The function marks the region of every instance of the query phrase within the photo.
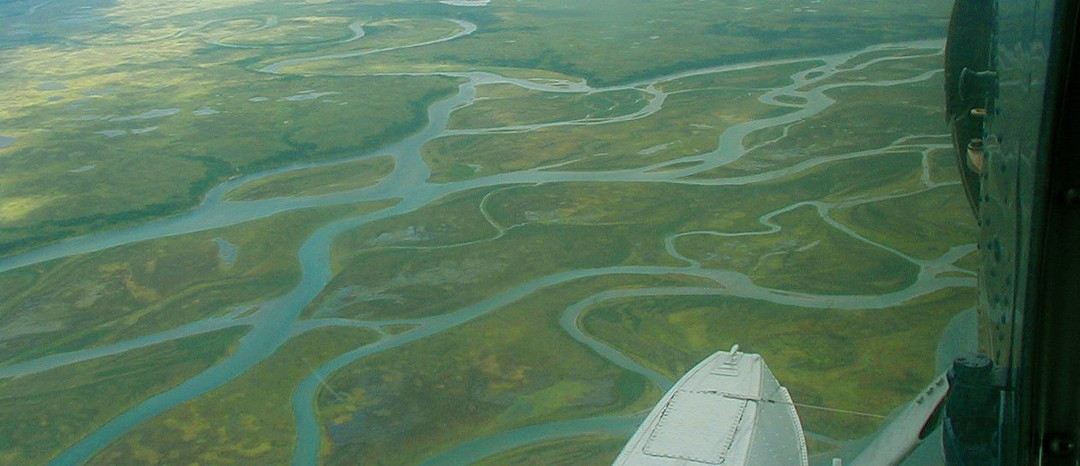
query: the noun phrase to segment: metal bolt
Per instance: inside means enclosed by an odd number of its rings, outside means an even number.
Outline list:
[[[1075,453],[1077,445],[1075,440],[1071,436],[1064,434],[1050,434],[1047,438],[1047,446],[1050,454],[1059,457],[1064,457],[1073,455]]]

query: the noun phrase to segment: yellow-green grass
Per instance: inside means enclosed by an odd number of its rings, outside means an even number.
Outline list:
[[[888,309],[853,311],[806,309],[747,299],[724,297],[664,297],[629,299],[599,304],[588,311],[583,320],[587,330],[644,364],[672,377],[679,377],[707,355],[737,343],[746,351],[760,354],[797,403],[885,416],[915,395],[934,379],[936,345],[943,329],[955,314],[972,306],[975,290],[955,288],[940,291]],[[799,413],[806,430],[839,439],[853,439],[866,436],[882,425],[883,418],[839,413],[799,406]]]
[[[705,153],[715,148],[717,138],[724,129],[735,124],[788,111],[760,103],[753,92],[724,90],[702,90],[668,96],[663,108],[654,114],[634,120],[594,126],[561,126],[521,133],[449,136],[437,139],[425,145],[422,152],[425,160],[432,169],[431,182],[443,182],[533,168],[559,163],[574,162],[559,167],[565,170],[604,170],[645,166],[679,157]]]
[[[704,5],[694,1],[624,3],[608,0],[557,5],[546,2],[520,2],[513,5],[493,5],[480,9],[456,9],[438,5],[413,6],[408,9],[382,4],[382,14],[415,21],[457,17],[476,22],[481,28],[469,37],[421,48],[364,57],[368,71],[384,70],[412,63],[469,65],[475,69],[492,67],[536,69],[585,78],[597,85],[620,83],[705,66],[765,58],[803,56],[807,54],[856,49],[880,42],[942,36],[945,30],[947,7],[927,0],[901,6],[882,4],[869,6],[852,1],[816,5],[817,13],[797,11],[789,4],[776,0],[763,3],[747,1]],[[354,14],[378,15],[359,6]]]
[[[11,379],[0,379],[0,463],[7,465],[43,465],[63,450],[142,400],[179,384],[210,366],[232,351],[233,344],[247,329],[235,327],[215,332],[166,342],[115,355],[64,366],[37,374]]]
[[[661,394],[642,377],[616,367],[566,335],[558,322],[564,308],[600,290],[657,286],[696,286],[678,277],[642,277],[608,276],[576,281],[544,289],[477,320],[430,337],[355,362],[331,377],[317,400],[325,433],[332,447],[324,463],[377,465],[410,464],[457,446],[461,442],[537,424],[595,416],[628,414],[651,408]]]
[[[46,32],[35,30],[29,32],[40,36],[38,40],[13,44],[0,42],[0,69],[3,73],[0,84],[5,87],[22,87],[28,79],[59,78],[67,79],[76,76],[106,75],[116,73],[130,73],[147,70],[160,70],[180,71],[176,68],[192,58],[203,45],[202,41],[192,36],[184,35],[165,40],[152,40],[159,34],[168,35],[175,34],[176,30],[172,26],[152,27],[147,33],[139,32],[136,27],[130,35],[104,29],[85,32],[67,31]],[[233,50],[214,57],[205,57],[212,63],[217,63],[224,58],[233,58],[252,54]],[[84,43],[105,32],[102,40],[109,41],[105,44]],[[8,94],[3,99],[22,101],[24,96]],[[113,28],[107,21],[93,23],[105,28]],[[36,20],[30,23],[36,26],[41,24]]]
[[[549,227],[570,226],[608,228],[637,225],[645,231],[660,234],[662,225],[693,216],[691,207],[657,209],[657,202],[668,203],[667,195],[686,202],[701,201],[716,192],[716,188],[686,187],[666,185],[582,183],[559,183],[539,186],[519,186],[476,190],[453,195],[411,213],[379,221],[341,235],[334,243],[335,270],[342,270],[349,262],[361,261],[354,256],[380,250],[396,251],[407,255],[410,250],[445,249],[472,251],[484,242],[500,238],[500,230],[508,232],[528,225]],[[633,254],[648,254],[647,249],[662,249],[662,242],[635,245]],[[654,264],[665,263],[662,257],[651,255],[652,260],[643,259],[637,264]],[[622,199],[628,202],[616,202],[612,199]],[[666,262],[673,266],[679,262]]]
[[[481,30],[468,39],[410,51],[415,63],[453,62],[481,66],[495,66],[549,70],[588,78],[599,83],[622,81],[705,65],[773,56],[799,56],[811,51],[849,50],[884,41],[939,36],[944,33],[948,6],[928,0],[903,5],[859,3],[851,0],[815,6],[816,12],[802,12],[779,0],[702,5],[697,1],[621,3],[610,0],[552,6],[549,2],[530,2],[477,9],[462,9],[435,4],[421,5],[385,2],[379,5],[301,5],[270,2],[247,4],[204,2],[198,8],[162,1],[102,5],[87,11],[87,16],[104,13],[109,20],[62,25],[42,20],[40,27],[50,35],[88,36],[126,25],[134,36],[149,25],[192,27],[211,20],[255,18],[272,15],[283,17],[280,29],[294,20],[317,17],[321,23],[336,17],[371,18],[372,34],[355,43],[373,47],[402,44],[403,38],[433,30],[436,21],[457,27],[441,18],[461,16],[480,24]],[[69,11],[46,5],[37,14],[62,20]],[[199,47],[198,35],[190,34],[166,42],[185,42],[187,47]],[[31,2],[18,2],[8,12],[29,10]],[[411,21],[421,25],[401,26]],[[274,27],[261,31],[270,35]]]
[[[476,463],[476,466],[499,466],[508,465],[531,466],[610,466],[626,442],[626,438],[594,434],[586,434],[569,438],[559,439],[516,448],[490,457]]]
[[[906,150],[894,150],[883,153],[827,163],[810,169],[802,173],[779,180],[776,184],[788,184],[806,190],[811,190],[810,186],[823,185],[820,189],[826,192],[817,199],[828,202],[861,201],[870,198],[916,192],[925,188],[921,181],[922,170],[920,153]]]
[[[376,319],[419,317],[450,312],[529,280],[558,272],[583,268],[618,264],[629,255],[632,243],[626,240],[635,233],[630,227],[597,227],[566,225],[526,225],[509,231],[498,240],[479,242],[456,248],[422,249],[380,249],[352,256],[309,310],[320,315]]]
[[[422,123],[428,100],[412,92],[413,86],[433,99],[453,89],[453,84],[433,92],[443,78],[384,79],[384,85],[369,86],[373,81],[351,79],[323,92],[341,92],[343,98],[353,98],[353,106],[307,105],[314,102],[272,102],[277,98],[295,95],[302,85],[324,86],[319,80],[262,76],[241,70],[235,62],[256,58],[258,51],[205,48],[195,33],[147,44],[127,45],[89,44],[55,47],[48,40],[0,44],[1,117],[5,119],[5,133],[18,137],[16,144],[0,152],[4,206],[0,206],[0,254],[61,237],[125,224],[174,212],[194,203],[210,184],[236,172],[282,164],[281,158],[340,157],[343,151],[359,150],[400,138],[403,127]],[[217,2],[206,3],[209,12],[196,14],[173,2],[142,2],[88,10],[83,14],[45,4],[35,9],[34,21],[20,26],[47,35],[62,35],[76,40],[84,36],[103,38],[99,31],[122,37],[111,42],[142,42],[146,36],[192,27],[236,13],[233,8],[216,10]],[[122,121],[107,120],[140,115],[153,109],[180,109],[177,115]],[[72,23],[57,28],[68,17],[103,15],[104,20]],[[154,131],[111,138],[96,131],[141,131],[156,127]],[[272,100],[258,106],[246,100],[263,92]],[[11,12],[33,8],[35,4],[12,5]],[[192,115],[205,108],[222,113],[210,115]],[[91,166],[86,172],[68,173]]]
[[[864,82],[903,79],[917,76],[928,71],[941,69],[943,65],[943,55],[935,54],[935,50],[922,49],[924,56],[918,56],[908,57],[901,55],[902,59],[881,61],[870,65],[863,69],[842,71],[826,79],[804,86],[803,90],[824,85],[829,85],[841,83]]]
[[[427,77],[322,77],[309,74],[359,74],[384,71],[495,70],[528,77],[587,78],[594,84],[621,82],[722,63],[854,49],[871,43],[943,35],[948,5],[932,1],[868,4],[859,0],[831,1],[815,13],[797,12],[780,0],[703,3],[689,0],[629,3],[619,0],[554,4],[534,0],[472,9],[402,1],[371,5],[199,2],[198,6],[156,0],[95,5],[86,15],[107,14],[109,21],[67,26],[55,22],[69,13],[51,3],[40,8],[33,42],[0,38],[0,118],[17,142],[0,153],[0,256],[62,237],[129,225],[187,209],[213,184],[233,175],[302,161],[350,156],[398,139],[421,125],[428,104],[454,90],[457,80]],[[487,199],[489,216],[505,228],[524,223],[496,242],[484,242],[499,234],[478,209],[486,190],[447,200],[436,218],[449,229],[429,241],[407,242],[408,227],[430,221],[414,213],[357,230],[347,253],[335,247],[337,279],[327,291],[387,284],[423,303],[419,308],[346,309],[345,316],[420,315],[451,310],[535,276],[558,270],[614,264],[680,264],[663,251],[663,237],[690,230],[755,231],[758,216],[802,200],[841,200],[911,188],[910,156],[895,165],[877,163],[862,177],[836,177],[844,164],[760,186],[729,188],[630,185],[607,187],[563,184],[497,192]],[[600,393],[633,378],[595,360],[578,370],[575,352],[563,362],[561,349],[572,345],[552,321],[561,294],[540,296],[551,308],[541,334],[526,306],[508,318],[524,323],[519,329],[493,316],[473,330],[433,338],[386,354],[379,369],[390,391],[385,401],[350,392],[347,403],[324,390],[321,403],[328,425],[378,403],[396,412],[364,411],[409,425],[416,419],[447,419],[462,413],[461,424],[434,424],[410,441],[410,431],[371,434],[385,464],[415,461],[474,437],[518,425],[581,415],[580,393]],[[39,340],[9,340],[6,356],[47,341],[37,355],[115,341],[223,312],[258,295],[279,293],[296,278],[295,258],[267,258],[268,251],[296,250],[298,239],[278,240],[254,231],[222,238],[241,247],[231,271],[221,265],[210,235],[121,250],[141,257],[99,256],[38,266],[0,275],[0,302],[29,302],[22,290],[57,290],[44,296],[51,322],[82,332],[58,339],[59,330],[32,335]],[[721,128],[686,128],[697,114],[726,123],[773,114],[749,96],[742,101],[729,91],[676,94],[663,113],[635,124],[560,131],[519,141],[517,135],[459,143],[438,175],[449,180],[573,160],[587,153],[612,153],[565,167],[586,170],[636,166],[711,149]],[[830,91],[844,104],[792,129],[792,137],[769,146],[723,174],[740,174],[789,165],[813,156],[879,147],[902,135],[944,133],[939,112],[904,110],[900,102],[939,106],[938,82],[899,88]],[[288,410],[278,391],[262,400],[260,390],[235,386],[176,412],[177,419],[198,419],[197,452],[183,458],[160,457],[159,440],[184,444],[164,454],[184,455],[185,439],[158,435],[183,426],[157,424],[108,453],[149,461],[288,463]],[[280,16],[281,26],[234,37],[263,45],[304,35],[301,18],[367,18],[367,37],[355,42],[254,50],[217,48],[204,41],[257,27],[269,15]],[[481,25],[474,36],[426,47],[286,68],[293,75],[272,77],[249,73],[279,59],[366,50],[447,36],[460,28],[442,17],[464,18]],[[235,434],[246,418],[213,417],[227,395],[244,397],[224,408],[258,412],[263,405],[285,429],[264,441]],[[824,238],[816,247],[847,242],[809,216],[810,224],[787,229]],[[169,107],[181,109],[176,115],[124,121],[71,120],[95,115],[124,117]],[[814,412],[808,422],[863,433],[866,425]],[[348,463],[374,450],[354,445],[327,451],[334,462]],[[199,22],[249,17],[173,39],[160,39]],[[285,222],[245,225],[274,232],[320,219],[296,216]],[[902,244],[908,231],[889,220],[880,242]],[[40,2],[17,1],[0,11],[0,27],[20,12]],[[457,389],[444,404],[425,404],[439,384]],[[844,222],[872,237],[874,214]],[[277,102],[306,90],[342,93],[305,100]],[[320,358],[345,351],[345,342],[320,341],[321,348]],[[890,332],[869,358],[897,353]],[[466,404],[473,394],[451,383],[459,376],[486,397]],[[327,42],[347,29],[321,26],[315,36]],[[498,269],[510,261],[537,269],[515,275]],[[785,82],[787,70],[774,77],[762,72],[758,87]],[[542,118],[506,110],[506,122]],[[52,91],[36,88],[47,81],[62,81],[67,89]],[[369,258],[389,272],[358,271]],[[481,241],[455,249],[391,249],[449,245]],[[752,71],[744,79],[727,86],[756,88]],[[435,304],[461,287],[461,302]],[[969,239],[938,237],[933,249]],[[98,324],[120,323],[113,333],[96,334]],[[690,78],[670,85],[694,87],[711,83]],[[575,296],[582,297],[604,285],[591,281]],[[282,372],[303,369],[281,355]],[[456,150],[485,149],[474,161]],[[904,326],[866,318],[867,322],[902,331]],[[793,349],[801,343],[787,336],[775,342]],[[453,345],[472,345],[443,362]],[[109,140],[95,131],[130,131]],[[693,139],[642,155],[683,136]],[[526,366],[520,382],[504,375]],[[563,376],[599,366],[584,378]],[[861,107],[846,100],[879,97]],[[389,231],[390,243],[368,242]],[[754,141],[763,142],[779,134],[762,132]],[[179,272],[175,278],[161,272],[166,264]],[[906,372],[899,370],[898,385],[908,386]],[[16,305],[10,304],[0,317],[9,320]],[[204,106],[223,113],[195,115]],[[619,409],[589,405],[597,413]],[[625,144],[627,133],[643,139]],[[201,273],[214,283],[192,280]],[[427,281],[412,289],[409,280]],[[512,341],[496,342],[506,332]]]
[[[487,85],[480,88],[483,92],[477,92],[481,100],[469,106],[458,109],[453,114],[449,124],[451,129],[494,128],[506,126],[535,124],[584,119],[609,118],[633,113],[646,105],[649,97],[642,91],[631,89],[594,93],[549,93],[528,90],[512,85]]]
[[[369,330],[352,328],[327,328],[315,330],[294,338],[272,355],[238,378],[201,397],[178,406],[140,425],[98,454],[89,464],[93,465],[220,464],[288,464],[292,456],[295,442],[295,421],[290,401],[296,387],[311,371],[340,354],[377,340],[377,334]]]
[[[721,187],[651,184],[566,183],[476,191],[454,197],[409,214],[377,222],[341,236],[334,245],[335,278],[305,314],[379,318],[390,318],[447,312],[531,278],[579,267],[614,265],[684,265],[665,252],[663,239],[678,232],[706,230],[732,233],[766,231],[768,227],[759,222],[761,216],[801,201],[832,201],[916,190],[921,162],[917,154],[888,154],[861,159],[833,162],[804,173],[757,186]],[[701,235],[680,238],[675,243],[685,255],[701,260],[706,267],[728,267],[746,273],[764,286],[804,291],[856,294],[893,291],[912,282],[916,266],[888,252],[861,241],[823,222],[815,209],[805,207],[774,218],[785,229],[775,234],[732,238]],[[940,247],[951,247],[950,237],[940,237]],[[480,203],[498,228],[482,215]],[[860,170],[863,176],[851,177],[852,170]],[[521,263],[531,264],[526,269],[515,266]]]
[[[977,272],[981,270],[982,260],[981,252],[977,250],[966,255],[953,264],[959,267],[970,271]]]
[[[913,264],[889,252],[854,238],[824,222],[815,208],[806,206],[776,216],[772,220],[782,228],[778,233],[735,237],[722,237],[704,234],[680,237],[674,243],[680,252],[687,257],[700,261],[703,267],[738,271],[747,275],[758,285],[798,292],[851,295],[885,293],[898,290],[913,283],[917,276],[918,268]]]
[[[179,212],[196,204],[207,189],[230,176],[291,163],[338,158],[368,151],[405,136],[426,122],[426,105],[454,90],[454,79],[435,77],[312,78],[301,81],[287,77],[245,74],[234,70],[176,75],[139,73],[139,80],[127,73],[66,80],[71,94],[92,88],[116,86],[115,94],[93,97],[70,109],[64,101],[20,108],[10,120],[11,126],[27,132],[0,157],[0,254],[9,253],[64,237],[120,227]]]
[[[334,41],[343,41],[352,37],[353,33],[348,27],[354,19],[346,17],[322,16],[305,16],[284,19],[278,23],[265,29],[249,30],[223,36],[219,41],[226,44],[248,46],[277,46],[298,45]]]
[[[488,72],[515,79],[534,80],[541,82],[559,81],[578,82],[583,81],[581,78],[547,70],[500,66],[487,66],[433,61],[429,62],[419,62],[404,52],[387,52],[366,56],[361,59],[322,60],[293,64],[284,67],[280,72],[295,75],[306,76],[310,75],[348,77],[403,73],[449,73]]]
[[[145,23],[134,27],[117,27],[89,32],[82,34],[69,36],[75,41],[83,45],[93,46],[120,47],[135,45],[144,45],[154,42],[159,42],[176,39],[188,30],[181,25],[166,23]]]
[[[884,4],[868,5],[852,1],[815,5],[816,13],[799,11],[783,1],[711,3],[707,5],[692,0],[628,3],[608,0],[583,3],[518,2],[513,5],[491,5],[482,9],[457,10],[453,12],[482,26],[472,37],[397,54],[382,54],[371,57],[372,70],[403,62],[408,55],[417,63],[462,63],[477,66],[494,66],[547,70],[585,78],[597,85],[621,83],[698,67],[766,58],[800,56],[820,52],[851,50],[882,42],[944,35],[948,7],[927,0],[901,6]]]
[[[648,265],[681,265],[664,251],[664,238],[678,232],[705,230],[735,233],[765,231],[760,216],[798,202],[818,200],[833,201],[917,190],[921,167],[919,155],[897,153],[829,163],[800,174],[757,186],[723,187],[643,184],[565,183],[497,190],[484,190],[454,197],[409,214],[384,220],[343,235],[335,244],[335,269],[341,273],[307,312],[343,312],[347,315],[391,316],[401,312],[436,312],[436,305],[448,310],[537,273],[563,270],[550,262],[567,260],[587,266],[625,264]],[[777,218],[787,229],[772,235],[725,238],[710,236],[688,236],[676,241],[686,255],[703,259],[714,246],[724,253],[704,262],[706,266],[727,266],[749,273],[764,284],[784,288],[855,292],[860,284],[875,290],[893,290],[911,281],[915,266],[887,252],[857,240],[824,223],[809,207]],[[522,275],[509,265],[525,260],[532,264],[530,274]],[[499,232],[480,212],[482,201],[489,216],[507,234],[496,241]],[[447,287],[455,291],[449,299],[422,299],[439,294]],[[806,269],[790,265],[822,259]],[[560,246],[556,239],[583,246]],[[759,255],[772,252],[758,267]],[[533,241],[527,253],[520,244]],[[859,266],[846,266],[846,261],[856,261]],[[582,255],[581,262],[574,261],[574,253]],[[853,260],[871,256],[875,261]],[[854,169],[862,176],[850,176]]]
[[[918,154],[908,153],[891,153],[823,164],[809,170],[773,180],[744,186],[702,186],[654,183],[555,183],[532,187],[521,187],[493,194],[487,203],[488,211],[499,224],[510,225],[529,223],[556,224],[648,224],[673,234],[686,231],[709,230],[734,233],[762,231],[768,228],[758,220],[761,216],[799,202],[818,201],[835,202],[881,195],[918,191],[921,167]],[[663,237],[657,237],[652,244],[661,249]]]
[[[835,451],[839,448],[839,445],[834,444],[815,437],[806,437],[805,439],[809,455],[813,458],[814,455],[825,454]]]
[[[393,249],[423,249],[453,246],[493,238],[498,234],[497,228],[484,217],[481,205],[493,189],[472,190],[451,195],[407,214],[392,217],[374,222],[340,235],[333,241],[334,271],[342,269],[351,257],[369,250],[384,248]],[[520,188],[498,188],[499,191]]]
[[[922,48],[907,48],[903,49],[888,49],[866,52],[839,65],[836,69],[843,70],[850,70],[858,66],[862,66],[871,61],[882,58],[909,57],[931,54],[936,51],[932,49]]]
[[[237,17],[219,20],[203,26],[198,29],[198,33],[205,38],[219,42],[224,41],[228,38],[238,36],[247,33],[255,34],[260,29],[267,25],[267,18],[259,18],[254,17]]]
[[[957,185],[946,185],[922,193],[891,200],[834,210],[832,216],[867,238],[894,248],[915,258],[928,259],[939,257],[954,246],[975,242],[978,227],[961,187]]]
[[[815,60],[809,60],[791,63],[763,66],[702,74],[661,82],[657,87],[664,92],[680,92],[703,89],[736,89],[761,91],[793,84],[792,75],[801,71],[821,65],[823,62]]]
[[[664,251],[663,237],[679,231],[678,225],[712,217],[711,210],[723,211],[729,204],[712,202],[738,190],[696,186],[615,184],[558,184],[535,187],[475,191],[453,197],[411,213],[374,223],[342,235],[334,245],[335,278],[305,314],[386,317],[445,312],[537,276],[578,267],[610,265],[681,265]],[[763,202],[762,213],[790,202],[792,190],[778,190]],[[486,211],[504,235],[484,217],[479,207],[483,201]],[[739,195],[731,204],[762,194],[757,192]],[[753,228],[751,221],[744,218],[745,228]],[[515,266],[522,263],[531,264],[526,270]]]
[[[397,47],[411,46],[452,36],[464,30],[462,26],[443,18],[404,16],[361,21],[366,35],[359,40],[330,45],[308,50],[304,49],[299,53],[280,53],[272,55],[264,55],[259,62],[251,64],[255,70],[286,59],[316,57],[374,51]],[[317,61],[326,63],[347,64],[354,62],[367,62],[370,56],[359,56]],[[279,71],[287,73],[297,73],[292,64]],[[265,32],[273,31],[273,27],[253,34],[261,34]],[[406,49],[405,54],[415,53],[410,49]],[[346,32],[352,32],[342,27]],[[232,42],[231,38],[225,42]]]
[[[181,7],[158,4],[122,5],[102,11],[109,19],[53,29],[47,20],[24,27],[47,28],[49,34],[67,34],[74,40],[87,37],[123,44],[88,43],[65,48],[23,44],[2,48],[4,72],[0,81],[5,103],[0,107],[7,133],[19,138],[14,145],[3,150],[0,189],[0,253],[16,251],[65,236],[121,226],[176,212],[195,203],[209,185],[229,175],[298,160],[334,157],[384,144],[423,122],[427,103],[453,89],[452,81],[441,78],[411,78],[353,79],[335,84],[314,78],[301,83],[295,78],[260,76],[242,71],[230,62],[251,57],[253,52],[230,50],[206,51],[191,35],[145,44],[146,37],[170,34],[199,22],[189,17],[159,18],[149,15],[181,13]],[[297,95],[305,86],[336,88],[320,91],[341,93],[311,101],[275,101]],[[35,15],[65,19],[71,12],[43,5]],[[333,96],[353,100],[351,109],[344,99],[332,106]],[[268,102],[249,102],[251,97],[268,97]],[[124,132],[110,138],[104,131]],[[203,109],[221,113],[198,114]]]
[[[128,26],[169,19],[180,22],[190,15],[219,14],[235,10],[249,10],[258,2],[251,0],[208,0],[197,6],[164,0],[107,2],[89,0],[72,3],[55,4],[51,3],[35,8],[31,8],[41,3],[31,0],[13,0],[0,18],[18,19],[34,23],[34,27],[53,33],[65,32],[69,33],[90,31],[115,26]],[[97,15],[105,17],[106,21],[97,20],[85,21]],[[56,21],[67,19],[71,21]]]
[[[698,178],[745,175],[789,166],[812,158],[885,147],[907,136],[946,134],[943,116],[943,95],[941,77],[937,75],[925,81],[903,85],[883,87],[846,87],[829,90],[826,95],[838,101],[820,113],[790,126],[787,137],[759,146],[729,165],[695,175]],[[770,137],[760,137],[752,142],[762,142]]]
[[[342,217],[376,210],[394,203],[385,202],[313,209],[281,214],[262,220],[220,229],[144,242],[29,267],[0,275],[2,281],[15,285],[0,307],[0,333],[5,336],[0,352],[0,366],[46,355],[98,346],[160,331],[209,317],[225,315],[241,306],[259,302],[288,291],[300,281],[300,267],[296,252],[306,237],[320,226]]]
[[[379,330],[389,335],[396,335],[412,329],[417,328],[420,324],[391,324],[389,325],[384,325],[379,327]]]
[[[931,181],[939,183],[956,182],[960,180],[958,163],[955,150],[951,148],[945,149],[938,149],[931,151],[928,155],[928,162],[930,169],[930,177]],[[952,144],[947,138],[942,138],[941,143]]]
[[[752,149],[760,145],[776,141],[785,136],[785,132],[786,126],[771,126],[753,131],[746,135],[741,142],[744,148]],[[712,176],[709,174],[726,174],[730,172],[722,168],[721,169],[712,171],[697,175],[695,177]]]
[[[357,189],[373,185],[392,172],[395,164],[390,156],[379,156],[343,163],[302,169],[271,176],[247,183],[228,193],[226,198],[230,200],[254,200],[278,197],[288,197],[312,196]]]

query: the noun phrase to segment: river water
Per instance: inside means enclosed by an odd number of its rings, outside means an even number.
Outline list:
[[[322,381],[352,362],[456,327],[528,296],[541,289],[579,279],[607,275],[688,275],[715,281],[717,288],[655,288],[601,292],[566,309],[560,323],[567,333],[616,365],[642,375],[663,391],[673,382],[582,331],[577,322],[588,308],[603,301],[639,296],[716,295],[736,296],[808,308],[835,309],[883,309],[944,288],[974,286],[974,278],[944,274],[959,271],[951,264],[974,248],[968,244],[934,260],[918,260],[874,243],[914,263],[921,270],[918,279],[907,288],[886,294],[863,296],[816,295],[763,288],[740,273],[705,268],[678,253],[672,239],[686,234],[724,234],[720,232],[686,232],[667,239],[668,253],[688,263],[682,267],[613,267],[568,271],[530,280],[451,313],[419,319],[371,322],[335,320],[298,321],[299,314],[331,281],[331,242],[340,234],[371,222],[412,212],[449,195],[473,189],[527,183],[578,182],[640,183],[645,182],[714,185],[746,185],[780,179],[832,161],[871,156],[909,145],[902,139],[889,147],[813,159],[782,169],[735,178],[689,180],[685,177],[733,162],[747,152],[743,139],[761,128],[782,128],[819,113],[835,102],[825,92],[843,86],[891,86],[931,79],[938,72],[928,72],[902,80],[816,85],[837,73],[839,65],[862,54],[888,49],[925,49],[927,54],[940,53],[942,40],[879,45],[851,53],[758,62],[688,71],[615,87],[594,88],[581,81],[533,81],[484,72],[431,73],[462,78],[457,94],[428,108],[428,124],[417,133],[383,149],[339,161],[289,166],[234,179],[214,187],[197,207],[186,214],[125,229],[70,239],[14,256],[0,258],[0,272],[42,262],[111,248],[117,246],[233,225],[297,209],[399,198],[400,203],[380,211],[337,221],[318,229],[299,247],[302,281],[291,292],[259,304],[257,311],[240,316],[207,319],[116,344],[55,355],[0,368],[0,378],[25,375],[183,337],[239,325],[251,327],[232,355],[174,388],[147,399],[84,438],[53,461],[54,465],[80,464],[136,426],[169,409],[227,383],[271,355],[291,337],[321,325],[350,325],[372,327],[395,323],[416,324],[415,328],[345,353],[314,370],[297,388],[291,404],[297,419],[297,443],[292,464],[317,465],[320,437],[314,400]],[[667,95],[657,84],[685,77],[798,62],[806,62],[806,69],[791,76],[792,83],[766,92],[760,101],[792,108],[788,114],[736,124],[721,134],[713,151],[640,168],[599,172],[558,171],[557,167],[530,169],[444,184],[429,183],[430,170],[419,153],[422,146],[436,138],[452,135],[534,130],[553,126],[606,124],[646,117],[662,109]],[[610,118],[471,130],[447,130],[451,111],[475,101],[477,86],[501,82],[544,92],[586,93],[638,88],[650,101],[635,113]],[[271,175],[318,166],[324,166],[387,154],[395,159],[395,171],[377,185],[351,191],[301,198],[279,198],[240,202],[224,200],[227,193],[243,185]],[[537,441],[595,431],[624,434],[632,431],[640,417],[591,418],[534,426],[471,442],[429,460],[426,464],[457,464]],[[279,73],[294,65],[316,61],[342,59],[454,40],[474,33],[475,24],[450,19],[461,28],[460,32],[440,39],[378,50],[286,60],[265,67],[262,72]],[[825,212],[834,206],[819,202],[811,204]],[[761,223],[769,227],[769,216],[764,216]],[[860,241],[870,241],[843,229]],[[362,37],[362,27],[353,30]]]

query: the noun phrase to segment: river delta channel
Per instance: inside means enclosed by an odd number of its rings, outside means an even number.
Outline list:
[[[210,189],[201,204],[184,214],[123,229],[71,238],[0,259],[0,273],[137,243],[239,225],[291,211],[364,202],[393,201],[376,211],[336,219],[310,233],[296,251],[302,274],[292,291],[249,305],[240,311],[190,322],[171,329],[101,346],[49,355],[0,367],[0,379],[22,377],[166,342],[235,327],[248,328],[228,356],[172,388],[141,401],[74,444],[50,463],[56,465],[82,464],[132,430],[167,411],[221,387],[252,369],[300,334],[330,327],[366,328],[378,333],[378,340],[343,353],[312,369],[291,395],[296,437],[291,464],[305,466],[320,464],[320,449],[326,449],[316,398],[325,381],[355,362],[439,335],[496,312],[541,291],[583,279],[609,276],[688,277],[708,286],[652,286],[599,291],[571,305],[560,314],[558,324],[564,333],[615,366],[644,377],[659,393],[671,386],[672,378],[591,333],[582,324],[584,313],[598,305],[630,299],[696,296],[737,298],[813,310],[872,310],[898,307],[948,289],[973,289],[976,277],[955,263],[976,250],[974,243],[954,244],[937,257],[916,256],[872,238],[829,215],[835,210],[899,199],[956,183],[932,179],[928,154],[950,147],[942,134],[906,134],[883,146],[837,152],[754,173],[704,176],[732,164],[769,140],[747,147],[748,136],[775,128],[778,140],[795,124],[810,120],[836,104],[835,91],[905,86],[940,79],[940,70],[919,71],[904,77],[876,80],[844,80],[842,75],[892,62],[940,56],[943,40],[880,44],[852,52],[742,63],[697,69],[611,87],[593,87],[581,80],[516,78],[489,71],[407,72],[411,76],[445,76],[461,80],[456,93],[427,108],[427,125],[407,137],[378,150],[335,161],[297,164],[231,179]],[[431,316],[369,319],[303,315],[336,277],[332,245],[340,235],[377,222],[417,212],[465,192],[504,187],[534,187],[577,183],[647,186],[754,187],[794,178],[830,165],[903,151],[922,154],[922,172],[916,189],[852,198],[801,199],[761,215],[757,231],[731,232],[707,229],[674,232],[663,238],[664,264],[583,267],[519,281],[466,306]],[[421,149],[440,138],[537,132],[553,128],[603,126],[650,118],[663,111],[676,91],[666,84],[695,77],[722,76],[726,73],[796,67],[784,84],[756,90],[758,103],[784,111],[730,125],[718,136],[714,149],[639,167],[604,170],[577,170],[560,163],[437,183]],[[810,211],[841,235],[908,263],[917,273],[905,286],[885,292],[825,293],[785,290],[758,284],[744,271],[713,268],[681,247],[689,239],[744,239],[778,233],[785,227],[777,219],[797,211]],[[512,86],[528,92],[582,96],[628,90],[641,92],[646,101],[636,110],[616,115],[482,128],[450,129],[454,112],[482,101],[477,92],[485,86]],[[638,413],[542,423],[498,432],[461,443],[425,460],[424,465],[463,464],[534,443],[589,433],[629,436],[642,416]],[[316,195],[243,200],[230,199],[227,194],[268,177],[390,156],[394,171],[371,186]],[[368,56],[463,39],[477,31],[477,24],[450,18],[458,32],[439,39],[357,52],[287,59],[261,68],[261,73],[289,73],[290,67]],[[951,320],[937,349],[939,362],[972,348],[975,322],[969,311]],[[234,260],[243,249],[216,237],[222,259]],[[500,238],[510,227],[494,220],[481,203],[483,216]],[[348,27],[355,34],[344,41],[366,40],[364,27],[356,22]],[[221,39],[220,47],[242,47]],[[0,148],[15,140],[0,137]],[[388,326],[399,326],[403,331],[387,332]]]

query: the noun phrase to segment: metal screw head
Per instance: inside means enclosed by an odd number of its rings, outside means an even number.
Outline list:
[[[1059,457],[1071,456],[1075,453],[1077,446],[1075,439],[1068,435],[1064,434],[1050,434],[1047,438],[1046,442],[1047,448],[1050,454]]]

